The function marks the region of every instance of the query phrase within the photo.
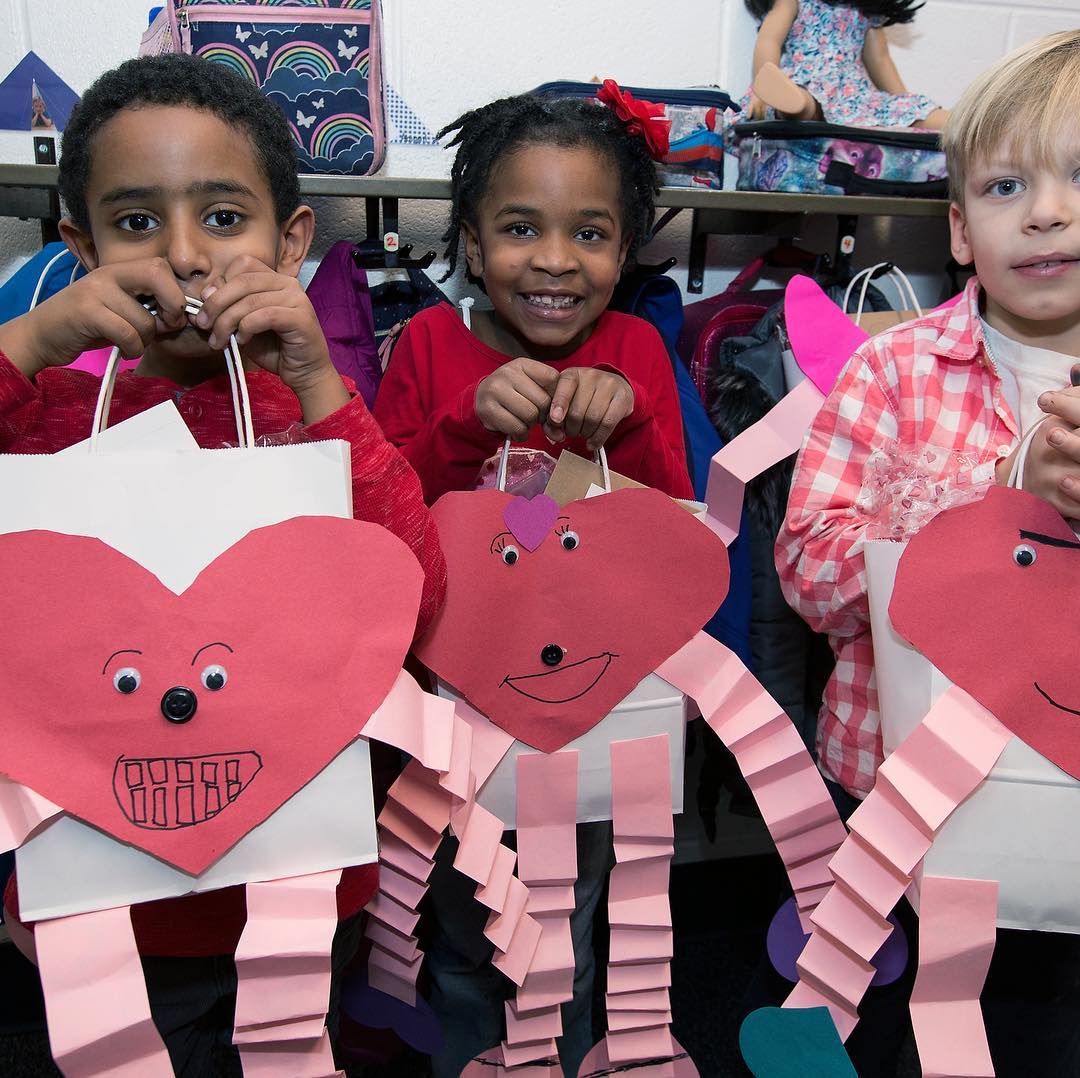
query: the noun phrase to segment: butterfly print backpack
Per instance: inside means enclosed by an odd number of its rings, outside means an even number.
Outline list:
[[[381,21],[378,0],[168,0],[143,36],[139,55],[186,52],[225,64],[254,83],[283,109],[295,140],[301,172],[366,176],[381,167],[385,151],[381,58]]]

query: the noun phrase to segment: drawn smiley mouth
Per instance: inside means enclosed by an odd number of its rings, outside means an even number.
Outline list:
[[[1044,690],[1040,686],[1037,682],[1034,682],[1034,687],[1039,694],[1049,703],[1057,709],[1073,715],[1080,716],[1080,710],[1073,709],[1060,704],[1056,701]]]
[[[583,696],[595,686],[605,673],[613,660],[619,656],[614,653],[603,652],[598,655],[564,665],[544,673],[505,677],[501,683],[521,695],[539,702],[557,704],[570,702]]]
[[[172,830],[193,826],[210,820],[237,799],[262,767],[261,757],[254,750],[234,753],[176,758],[119,758],[114,769],[113,788],[118,804],[125,817],[137,827],[153,830]]]

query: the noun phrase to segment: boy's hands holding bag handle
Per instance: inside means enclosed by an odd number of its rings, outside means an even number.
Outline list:
[[[1039,400],[1039,407],[1048,414],[1032,435],[1023,471],[1022,488],[1048,502],[1068,520],[1080,520],[1080,389],[1080,364],[1075,364],[1071,372],[1071,385],[1058,390],[1044,393]],[[1020,446],[999,463],[997,469],[998,482],[1003,484],[1007,482]]]
[[[0,349],[29,380],[48,366],[66,366],[87,350],[115,345],[126,358],[138,357],[158,335],[175,332],[188,324],[184,293],[167,261],[159,256],[99,266],[23,316],[0,326]],[[152,296],[156,304],[157,316],[148,312],[137,297]]]
[[[253,256],[243,254],[232,261],[219,278],[212,278],[202,290],[203,308],[194,319],[195,326],[208,334],[210,347],[221,350],[227,347],[230,335],[235,335],[244,359],[278,376],[297,395],[306,425],[317,422],[348,402],[349,395],[330,358],[328,346],[314,310],[297,278],[274,270]]]

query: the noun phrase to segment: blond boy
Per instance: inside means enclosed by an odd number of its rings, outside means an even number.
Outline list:
[[[867,341],[856,353],[821,410],[798,459],[786,519],[777,541],[776,562],[786,599],[813,628],[828,634],[838,663],[826,689],[818,730],[819,763],[824,773],[858,800],[867,795],[883,757],[863,555],[863,541],[881,533],[882,522],[862,496],[870,457],[926,448],[950,488],[965,487],[976,494],[995,483],[1013,482],[1046,499],[1068,519],[1080,517],[1080,389],[1069,388],[1072,365],[1080,358],[1080,31],[1065,31],[1027,45],[994,65],[970,87],[952,113],[943,136],[951,181],[950,227],[952,254],[963,264],[974,262],[976,274],[957,303]]]

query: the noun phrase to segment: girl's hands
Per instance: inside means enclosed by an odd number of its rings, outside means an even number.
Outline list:
[[[184,295],[169,264],[162,258],[128,260],[99,267],[25,314],[0,327],[0,349],[30,379],[46,367],[68,365],[84,351],[115,345],[126,358],[139,357],[158,335],[175,331],[187,325]],[[153,297],[158,315],[148,312],[137,297]]]
[[[486,429],[517,441],[525,441],[531,428],[547,419],[552,394],[559,379],[559,374],[545,363],[521,357],[504,364],[480,382],[476,390],[475,407],[477,418]]]
[[[298,396],[306,423],[316,422],[348,402],[349,395],[330,360],[328,346],[315,313],[298,279],[278,272],[251,256],[243,255],[234,260],[219,279],[211,279],[202,291],[203,308],[194,319],[196,326],[209,333],[209,346],[223,351],[234,333],[244,359],[277,375]]]
[[[635,405],[634,391],[625,378],[612,372],[594,368],[568,368],[561,373],[552,395],[544,430],[550,441],[558,442],[567,437],[583,437],[589,450],[595,452],[605,444],[620,422],[632,413]]]
[[[589,449],[594,452],[605,444],[618,424],[632,412],[635,404],[633,391],[626,379],[610,371],[591,368],[568,368],[560,373],[546,364],[522,357],[508,362],[478,384],[475,405],[477,417],[485,428],[518,441],[524,441],[533,425],[542,424],[546,437],[554,443],[575,437],[585,438]]]

